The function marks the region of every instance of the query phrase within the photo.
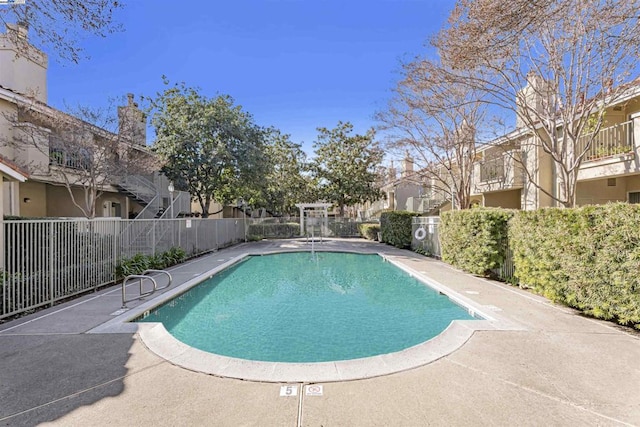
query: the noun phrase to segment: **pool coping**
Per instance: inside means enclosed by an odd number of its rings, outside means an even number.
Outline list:
[[[218,355],[194,348],[178,340],[169,333],[161,323],[135,323],[131,321],[157,306],[185,292],[202,281],[239,262],[252,255],[265,255],[290,252],[300,252],[300,250],[281,250],[249,251],[233,258],[222,264],[197,276],[153,299],[142,304],[87,332],[90,333],[137,333],[144,345],[155,354],[173,364],[189,370],[216,376],[263,382],[299,382],[312,383],[356,380],[387,375],[416,368],[433,362],[455,351],[467,342],[476,331],[525,330],[522,326],[503,318],[490,308],[481,306],[474,301],[401,262],[401,258],[388,253],[345,249],[319,249],[318,252],[343,252],[363,254],[376,254],[438,292],[442,293],[474,315],[480,315],[484,320],[455,320],[442,332],[432,339],[400,351],[371,357],[331,362],[295,363],[253,361]]]

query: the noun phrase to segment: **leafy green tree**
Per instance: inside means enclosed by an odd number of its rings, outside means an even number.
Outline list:
[[[199,93],[196,88],[187,87],[182,83],[167,88],[152,101],[152,117],[151,122],[155,129],[157,137],[154,148],[164,161],[163,171],[169,179],[173,180],[177,188],[189,191],[194,199],[200,204],[204,217],[208,217],[209,207],[213,200],[226,205],[240,198],[251,201],[252,195],[259,192],[256,188],[263,180],[267,165],[264,153],[264,131],[255,124],[251,115],[243,111],[241,106],[234,105],[234,101],[230,96],[220,95],[214,98],[208,98]]]
[[[351,135],[354,126],[348,122],[338,122],[335,129],[318,128],[319,135],[317,140],[314,144],[315,158],[312,164],[312,169],[320,184],[319,190],[321,198],[336,204],[340,210],[340,216],[344,215],[344,207],[380,199],[383,195],[376,183],[379,181],[378,168],[383,158],[383,151],[374,140],[375,134],[373,128],[364,135]]]
[[[265,150],[269,163],[269,170],[264,180],[265,188],[263,195],[263,206],[276,215],[288,214],[297,212],[296,203],[316,201],[316,184],[308,172],[309,167],[306,154],[302,149],[301,145],[291,141],[289,134],[282,134],[279,130],[272,128],[267,130],[267,140]]]

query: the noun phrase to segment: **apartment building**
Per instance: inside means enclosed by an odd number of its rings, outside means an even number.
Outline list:
[[[516,120],[516,128],[512,132],[487,143],[477,146],[477,161],[473,168],[470,200],[472,205],[528,210],[561,205],[552,197],[561,194],[556,164],[538,141],[539,136],[530,131],[520,120]],[[580,166],[577,179],[576,202],[578,206],[616,202],[640,203],[640,78],[625,86],[624,95],[605,110],[603,125],[597,133]],[[451,185],[446,184],[448,178],[440,180],[432,179],[420,180],[420,172],[413,172],[413,163],[399,178],[392,174],[382,186],[388,198],[374,203],[365,211],[370,218],[385,210],[405,210],[430,215],[436,215],[451,208]],[[543,96],[544,91],[534,90],[527,85],[522,91],[525,99],[537,105],[539,101],[535,96]],[[584,134],[579,141],[585,141],[592,135]],[[540,79],[535,79],[529,84],[540,84]],[[587,146],[578,142],[579,149]]]
[[[48,59],[46,54],[28,43],[28,30],[20,25],[7,25],[6,32],[0,35],[0,156],[23,171],[24,180],[3,173],[2,200],[4,214],[25,217],[83,217],[87,214],[71,202],[69,187],[78,201],[86,197],[87,180],[81,179],[83,174],[94,180],[94,185],[101,194],[97,200],[95,217],[156,218],[173,212],[175,216],[183,211],[189,211],[189,195],[173,191],[167,180],[157,172],[155,156],[146,146],[146,118],[136,103],[132,94],[128,95],[127,104],[118,108],[118,129],[110,131],[93,125],[47,105],[47,77]],[[144,164],[148,166],[134,172],[130,170],[106,170],[105,164],[125,165],[124,158],[131,164]],[[18,44],[28,46],[28,50],[18,49]],[[71,139],[83,142],[71,144]],[[174,209],[168,208],[175,203]]]
[[[557,166],[552,159],[534,139],[539,138],[523,126],[479,149],[479,159],[474,168],[472,194],[484,206],[531,210],[545,207],[560,206],[552,196],[560,194]],[[640,79],[629,84],[623,97],[605,110],[604,122],[587,152],[579,169],[576,193],[577,206],[621,201],[640,203]],[[586,142],[589,134],[579,137]]]

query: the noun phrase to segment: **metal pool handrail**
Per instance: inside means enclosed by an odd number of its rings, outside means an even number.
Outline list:
[[[172,283],[172,277],[170,273],[164,270],[148,269],[139,274],[128,275],[122,282],[122,309],[127,308],[126,303],[151,295],[157,291],[170,287]],[[135,279],[139,280],[139,295],[133,298],[129,299],[126,298],[126,288],[127,282]],[[150,273],[155,273],[166,274],[168,278],[168,284],[159,288],[157,281],[153,277],[148,275]],[[147,292],[143,292],[143,282],[146,280],[151,280],[153,287],[152,291]]]

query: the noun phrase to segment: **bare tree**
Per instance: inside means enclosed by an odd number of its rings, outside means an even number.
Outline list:
[[[418,167],[417,177],[419,181],[435,183],[436,190],[445,195],[453,195],[452,203],[457,210],[470,208],[473,168],[477,155],[476,150],[477,130],[485,120],[485,105],[479,101],[479,95],[476,90],[467,86],[457,85],[448,79],[450,72],[440,63],[426,59],[419,58],[403,65],[403,78],[396,87],[395,93],[386,111],[378,113],[377,117],[383,124],[383,128],[392,133],[386,148],[411,152]]]
[[[118,130],[118,120],[105,109],[95,109],[87,107],[78,107],[72,115],[45,106],[36,102],[19,102],[15,113],[4,116],[14,128],[13,137],[2,142],[13,149],[17,163],[29,170],[32,176],[66,188],[72,203],[88,218],[95,218],[97,201],[106,190],[116,191],[113,185],[118,183],[126,175],[147,173],[159,167],[155,156],[143,145],[135,143],[130,136],[135,134],[135,122],[121,119]]]
[[[449,19],[449,26],[438,35],[434,42],[451,71],[449,79],[457,84],[484,92],[483,100],[515,116],[518,130],[500,140],[522,141],[525,154],[522,164],[530,182],[563,206],[570,207],[575,205],[578,172],[583,161],[591,151],[605,120],[605,110],[625,97],[629,92],[630,85],[625,84],[637,70],[637,60],[640,50],[640,2],[636,0],[618,1],[547,0],[532,2],[525,0],[506,2],[499,0],[460,0]],[[535,178],[539,149],[550,157],[557,177],[557,189],[542,186]]]
[[[23,4],[10,4],[0,5],[0,23],[5,24],[19,23],[23,28],[29,28],[37,43],[47,47],[58,54],[63,59],[78,63],[83,54],[79,41],[83,35],[90,34],[104,37],[121,29],[120,25],[114,22],[114,12],[124,6],[123,1],[115,0],[28,0]],[[13,42],[17,46],[22,55],[29,56],[32,52],[25,38],[21,36],[21,32],[9,32]]]

